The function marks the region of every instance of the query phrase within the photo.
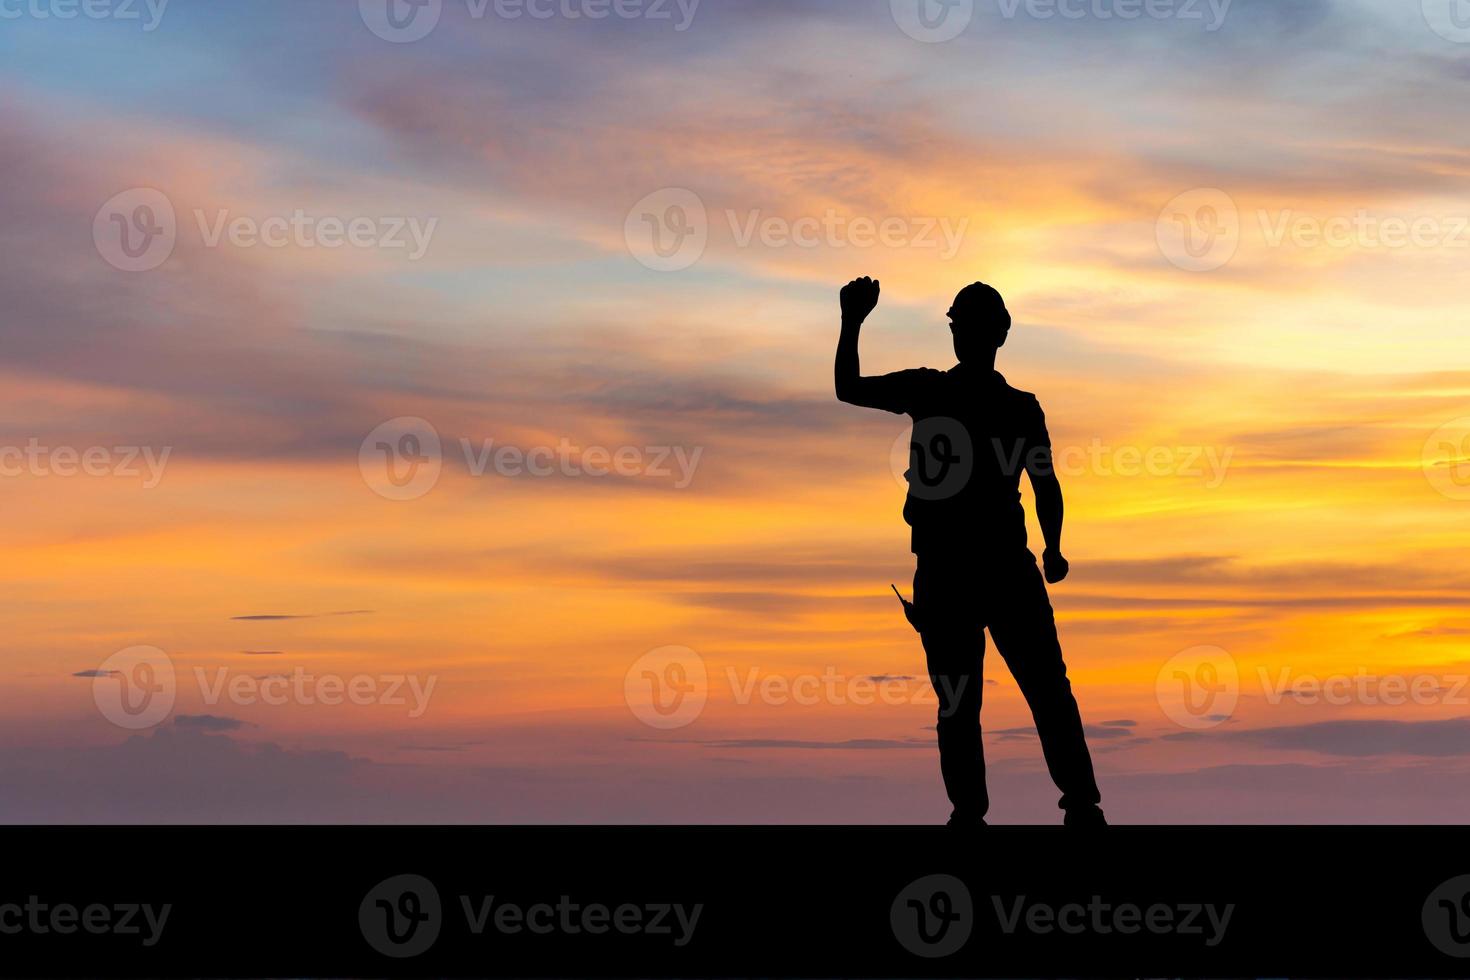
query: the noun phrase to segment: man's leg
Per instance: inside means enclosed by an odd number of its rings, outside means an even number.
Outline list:
[[[1003,571],[1004,579],[997,583],[989,623],[992,639],[1015,678],[1031,710],[1051,778],[1063,794],[1059,805],[1070,813],[1094,812],[1100,798],[1078,708],[1066,672],[1052,610],[1040,572],[1033,560]]]
[[[973,595],[967,596],[963,578],[941,564],[921,559],[914,580],[915,612],[927,661],[928,673],[939,702],[937,730],[941,772],[948,796],[954,807],[950,823],[975,825],[983,821],[988,805],[979,716],[983,686],[981,670],[984,650],[984,632],[973,612]]]

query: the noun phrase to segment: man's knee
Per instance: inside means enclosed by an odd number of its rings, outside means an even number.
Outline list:
[[[1044,708],[1054,703],[1064,703],[1073,697],[1071,683],[1067,673],[1066,666],[1060,655],[1050,657],[1042,655],[1027,663],[1013,665],[1012,672],[1024,697],[1033,708]]]
[[[978,705],[972,707],[961,703],[952,705],[941,705],[936,717],[936,730],[939,741],[944,745],[966,744],[980,741],[980,729]]]
[[[978,714],[980,704],[979,691],[980,678],[967,672],[955,673],[938,673],[930,671],[929,679],[938,703],[940,720],[962,713]]]

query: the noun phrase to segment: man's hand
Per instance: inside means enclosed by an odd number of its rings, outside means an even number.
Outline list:
[[[869,277],[861,277],[850,282],[840,291],[840,299],[843,322],[859,324],[868,316],[877,305],[880,291],[880,282]]]
[[[1069,570],[1069,564],[1059,551],[1052,549],[1046,549],[1043,554],[1043,569],[1046,582],[1050,584],[1057,584],[1067,577]]]

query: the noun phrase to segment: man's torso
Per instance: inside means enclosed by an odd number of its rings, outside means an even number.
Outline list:
[[[1040,405],[1032,394],[1012,388],[998,372],[972,372],[961,365],[947,372],[924,369],[893,375],[901,411],[915,419],[906,478],[909,489],[903,516],[912,529],[913,552],[968,552],[981,559],[1003,559],[1026,554],[1027,537],[1019,487],[1020,478],[1029,463],[1036,465],[1039,452],[1049,452],[1049,442]]]

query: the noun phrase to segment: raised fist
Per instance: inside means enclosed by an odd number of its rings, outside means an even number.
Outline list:
[[[1069,564],[1059,551],[1047,549],[1043,553],[1043,569],[1046,582],[1053,584],[1059,583],[1068,576]]]
[[[841,309],[844,321],[860,322],[866,318],[877,305],[880,291],[880,282],[869,277],[861,277],[850,282],[841,289],[840,296]]]

